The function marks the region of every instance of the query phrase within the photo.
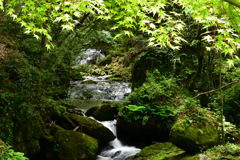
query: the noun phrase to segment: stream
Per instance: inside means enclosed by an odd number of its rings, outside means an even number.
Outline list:
[[[104,76],[94,76],[96,77],[88,76],[83,76],[84,80],[80,81],[72,81],[70,84],[69,97],[75,104],[80,109],[84,112],[88,109],[105,101],[116,102],[120,102],[124,100],[131,92],[131,84],[126,82],[118,82],[109,80],[109,74]],[[110,142],[108,146],[104,149],[102,151],[98,156],[96,160],[123,160],[138,153],[141,149],[131,146],[123,145],[121,141],[117,138],[114,139],[114,140]],[[105,57],[103,53],[99,50],[95,49],[88,49],[84,52],[81,52],[79,56],[76,59],[76,63],[77,63],[75,67],[81,65],[88,65],[95,64],[100,59]],[[112,121],[97,121],[111,130],[114,134],[117,137],[116,119]],[[95,118],[89,117],[93,119]]]

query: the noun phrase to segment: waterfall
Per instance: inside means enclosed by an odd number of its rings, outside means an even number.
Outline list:
[[[73,67],[76,67],[80,65],[90,65],[98,63],[96,62],[105,57],[104,53],[103,55],[103,50],[99,49],[88,49],[86,50],[82,50],[79,55],[78,57],[77,55],[75,62],[75,66]]]
[[[125,99],[131,92],[131,90],[130,83],[124,82],[116,82],[108,80],[107,81],[108,76],[101,76],[95,77],[83,76],[84,80],[82,81],[74,81],[70,83],[71,89],[69,93],[70,100],[71,99],[90,99],[94,100],[111,101],[121,101]],[[91,83],[86,84],[87,81],[91,81]]]
[[[107,101],[116,102],[123,101],[131,92],[131,84],[126,82],[118,82],[109,80],[109,75],[104,76],[83,76],[84,80],[80,81],[72,81],[70,84],[70,89],[68,95],[69,99],[73,101],[77,102],[80,109],[86,110],[90,108],[95,105],[99,104],[103,101]],[[108,146],[98,155],[97,160],[123,160],[140,152],[140,149],[133,146],[129,146],[123,145],[119,139],[115,138],[112,142],[110,142]],[[104,57],[101,51],[96,49],[88,49],[80,55],[76,59],[77,64],[73,67],[77,67],[80,65],[89,65],[94,64],[100,59]],[[111,121],[97,121],[100,123],[109,128],[114,134],[117,138],[116,125],[116,120]]]
[[[118,138],[115,138],[114,140],[110,142],[108,147],[107,147],[98,155],[97,160],[123,160],[127,158],[132,156],[141,151],[141,149],[131,146],[127,146],[122,144],[120,140]],[[110,129],[115,135],[117,137],[116,126],[116,120],[112,120],[114,121],[102,121],[104,122],[97,121],[101,123]]]

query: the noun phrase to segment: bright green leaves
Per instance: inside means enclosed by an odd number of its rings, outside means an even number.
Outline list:
[[[239,47],[240,39],[238,33],[240,33],[240,29],[239,25],[240,21],[240,9],[222,1],[216,0],[175,0],[171,1],[165,0],[108,0],[104,1],[100,0],[76,0],[78,1],[68,0],[65,1],[61,0],[27,0],[23,1],[19,0],[9,0],[7,4],[7,10],[8,14],[21,24],[27,34],[32,34],[38,39],[42,34],[47,37],[48,41],[51,41],[51,27],[53,23],[60,24],[63,30],[69,30],[73,31],[80,20],[85,14],[90,14],[99,19],[104,20],[111,20],[115,25],[111,28],[118,32],[115,38],[116,38],[122,35],[134,36],[134,33],[140,33],[149,39],[149,45],[152,46],[169,47],[173,49],[180,49],[182,43],[186,43],[186,41],[183,37],[182,33],[187,27],[186,19],[191,18],[201,25],[206,32],[202,35],[203,39],[202,39],[207,45],[206,50],[217,49],[226,54],[234,54]],[[0,8],[2,5],[2,0],[0,2]]]
[[[0,0],[0,10],[3,10],[4,9],[3,4],[3,0]]]
[[[65,1],[61,0],[27,0],[23,1],[17,0],[9,0],[7,4],[7,12],[11,17],[21,24],[24,29],[26,34],[32,34],[35,38],[39,39],[43,34],[47,38],[48,42],[46,47],[50,49],[50,43],[52,39],[51,34],[51,28],[54,22],[60,24],[63,30],[74,30],[76,24],[78,24],[80,19],[85,13],[96,14],[102,14],[107,9],[103,7],[103,1],[97,0],[85,0],[77,1],[69,0]]]
[[[203,39],[202,40],[207,43],[206,50],[209,51],[216,50],[227,55],[231,56],[236,53],[239,48],[240,44],[240,29],[239,25],[240,21],[239,15],[240,11],[239,8],[234,7],[225,2],[221,1],[213,0],[202,0],[194,1],[180,0],[175,2],[184,6],[184,12],[191,15],[193,19],[194,19],[203,26],[203,30],[207,31],[202,35]]]
[[[109,0],[106,6],[111,14],[113,19],[118,22],[112,29],[119,30],[119,35],[118,33],[116,37],[123,35],[133,36],[132,32],[141,32],[149,38],[149,45],[153,46],[168,47],[175,49],[179,49],[182,41],[186,41],[182,37],[181,33],[185,26],[185,25],[180,19],[181,14],[173,11],[167,11],[166,13],[166,8],[173,8],[173,3],[165,0],[158,0],[160,1],[151,0],[147,1],[131,0],[115,1]]]

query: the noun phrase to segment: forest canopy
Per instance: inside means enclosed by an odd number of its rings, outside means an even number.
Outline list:
[[[124,94],[124,102],[120,104],[116,103],[114,116],[122,120],[124,129],[126,120],[136,126],[150,124],[155,121],[153,128],[156,128],[158,121],[164,122],[164,126],[167,132],[165,138],[169,137],[170,130],[176,121],[182,120],[189,126],[194,126],[198,122],[211,120],[211,128],[218,128],[216,134],[217,140],[221,129],[221,142],[228,141],[228,131],[235,129],[230,122],[240,128],[240,59],[240,0],[102,0],[0,0],[0,130],[1,128],[0,139],[16,148],[30,157],[41,155],[44,145],[40,146],[42,138],[49,140],[47,133],[52,136],[48,126],[62,123],[63,118],[69,123],[66,111],[77,108],[73,101],[76,100],[81,105],[81,100],[90,100],[95,94],[91,91],[78,92],[81,99],[71,99],[69,95],[72,85],[79,81],[85,86],[96,82],[89,80],[85,81],[84,77],[91,77],[106,76],[110,82],[129,82],[129,93]],[[94,50],[101,54],[83,65],[76,65],[76,58],[89,58],[89,54],[82,53],[89,50]],[[25,144],[25,138],[20,138],[23,143],[19,143],[19,138],[23,135],[30,135],[29,142],[35,140],[30,150],[24,150],[21,144]],[[69,125],[62,124],[65,130]],[[28,130],[30,134],[21,134]],[[71,127],[76,125],[70,122]]]
[[[108,0],[104,1],[100,0],[86,0],[82,1],[76,0],[54,0],[50,1],[46,0],[35,1],[29,0],[22,1],[16,0],[12,0],[4,1],[2,0],[0,4],[3,4],[5,12],[11,16],[15,21],[19,22],[24,29],[26,34],[32,34],[39,40],[42,36],[46,37],[48,43],[45,44],[47,48],[51,48],[51,44],[52,38],[51,33],[53,24],[61,25],[63,30],[74,30],[90,14],[99,19],[115,21],[112,29],[119,31],[118,32],[115,37],[118,37],[122,35],[134,36],[135,32],[140,32],[148,37],[149,45],[152,46],[169,47],[173,49],[179,49],[183,43],[191,43],[184,38],[183,33],[186,30],[188,23],[185,18],[191,18],[201,25],[201,29],[205,31],[201,34],[202,41],[206,42],[206,48],[208,51],[213,50],[217,50],[222,53],[228,54],[232,56],[240,46],[239,34],[240,29],[239,24],[240,20],[239,13],[239,1],[225,0],[202,0],[198,1],[178,0],[171,1],[165,0],[158,1],[154,0],[126,0],[120,1]]]

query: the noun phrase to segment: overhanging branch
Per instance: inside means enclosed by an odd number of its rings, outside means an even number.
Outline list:
[[[225,1],[239,8],[240,8],[240,1],[238,0],[223,0]]]
[[[219,90],[231,85],[235,84],[240,83],[240,81],[234,81],[225,85],[220,88],[211,90],[206,92],[199,93],[194,97],[192,98],[196,98],[200,96],[201,95],[208,94]]]

